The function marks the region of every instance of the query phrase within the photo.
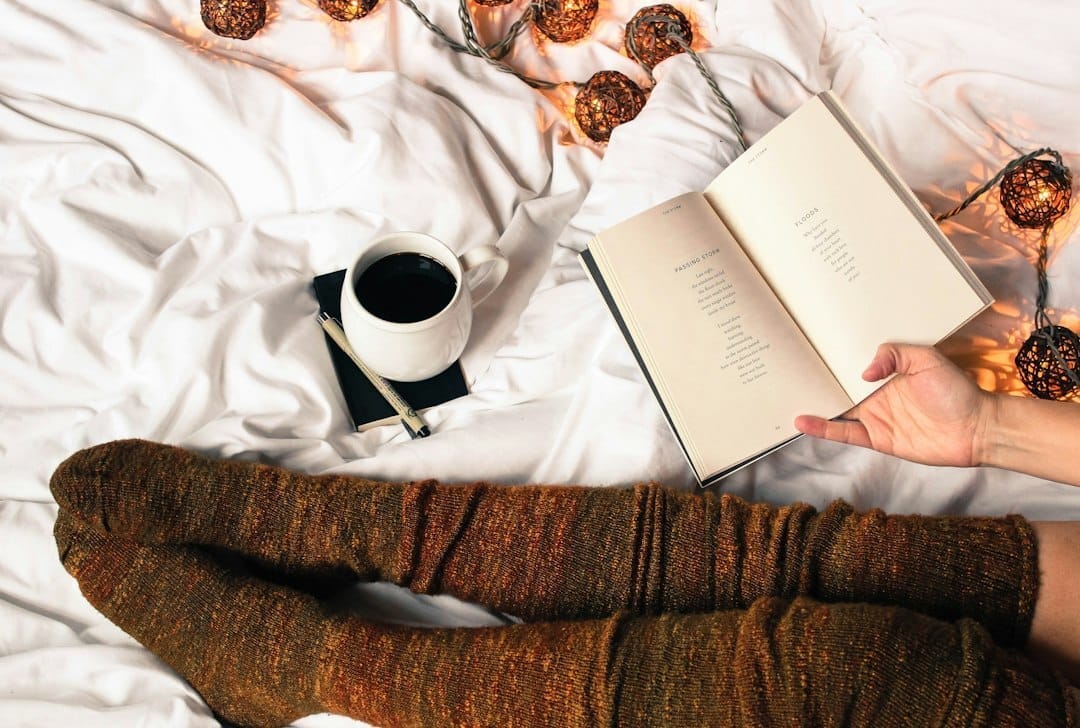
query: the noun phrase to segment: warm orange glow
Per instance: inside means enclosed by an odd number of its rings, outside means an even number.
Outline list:
[[[336,46],[342,46],[349,47],[352,33],[348,23],[337,20],[326,13],[320,8],[316,0],[299,0],[300,3],[311,10],[309,17],[316,22],[325,26],[327,29]]]
[[[700,52],[706,50],[709,46],[709,40],[707,36],[707,30],[708,26],[697,19],[695,14],[688,8],[679,5],[675,5],[686,17],[690,24],[693,35],[693,39],[690,45],[693,50]]]
[[[582,131],[592,140],[598,142],[607,142],[614,128],[636,117],[645,104],[646,95],[636,83],[620,72],[608,70],[595,73],[577,92],[577,104],[575,108],[575,117]]]
[[[687,44],[693,44],[693,31],[691,23],[682,11],[667,3],[657,3],[640,8],[626,24],[624,30],[623,53],[651,69],[655,67],[668,58],[683,53]]]
[[[379,4],[379,0],[318,0],[318,6],[321,11],[335,20],[343,22],[350,22],[364,17],[375,10]]]
[[[1032,396],[1020,378],[1014,359],[1035,328],[1032,313],[1034,301],[998,301],[983,315],[940,344],[938,348],[951,360],[968,373],[979,387],[987,391],[1017,396]],[[1047,309],[1052,320],[1075,331],[1080,331],[1080,316],[1076,311]],[[1080,391],[1068,399],[1080,402]]]
[[[978,386],[987,391],[1019,396],[1023,395],[1030,396],[1019,376],[1014,361],[1017,352],[1026,336],[1021,334],[1021,327],[1019,326],[1001,334],[1000,339],[995,339],[967,334],[962,331],[943,342],[939,347],[945,355],[970,375]],[[1010,342],[1014,339],[1021,339],[1014,344]],[[1029,326],[1023,330],[1031,330]]]
[[[557,141],[560,146],[575,146],[581,144],[584,136],[577,124],[574,113],[576,97],[576,88],[571,84],[566,84],[551,90],[540,91],[557,111],[557,115],[547,115],[542,108],[537,110],[538,126],[542,131],[548,129],[553,121],[568,121],[569,125],[564,128]]]
[[[569,42],[581,40],[587,36],[594,23],[598,10],[598,0],[542,0],[538,5],[533,25],[550,39],[557,42]]]
[[[1020,378],[1014,359],[1035,328],[1033,317],[1037,290],[1034,266],[1038,256],[1040,233],[1017,228],[1006,219],[996,196],[991,193],[945,224],[946,232],[968,262],[983,276],[992,271],[991,277],[984,277],[996,299],[989,309],[938,347],[971,376],[983,390],[1018,396],[1032,396]],[[1080,223],[1080,212],[1075,205],[1065,217],[1057,221],[1049,240],[1049,253],[1051,272],[1054,257]],[[1080,315],[1074,309],[1047,309],[1051,321],[1080,333]],[[991,176],[995,173],[980,166],[968,172],[974,178]],[[959,196],[954,192],[941,191],[942,196],[955,202]],[[1080,401],[1080,396],[1072,396],[1073,401]]]
[[[207,29],[200,20],[196,20],[174,17],[170,21],[170,25],[176,32],[174,37],[196,53],[216,62],[239,66],[247,65],[222,52],[238,50],[245,42],[217,36]],[[268,11],[268,23],[270,15]]]
[[[1071,203],[1071,176],[1068,170],[1054,161],[1038,158],[1027,160],[1004,176],[999,186],[999,194],[1006,214],[1017,226],[1033,229],[1040,229],[1053,223],[1067,212]]]

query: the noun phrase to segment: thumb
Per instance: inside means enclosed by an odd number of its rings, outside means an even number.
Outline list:
[[[862,375],[863,379],[871,382],[880,380],[893,374],[914,374],[941,364],[943,357],[934,347],[917,345],[892,343],[886,343],[879,346],[874,357]]]

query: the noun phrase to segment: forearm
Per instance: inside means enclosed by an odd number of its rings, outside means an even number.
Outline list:
[[[998,395],[990,398],[976,438],[976,460],[978,464],[1012,470],[1080,487],[1080,448],[1077,443],[1080,432],[1080,406],[1070,403]]]

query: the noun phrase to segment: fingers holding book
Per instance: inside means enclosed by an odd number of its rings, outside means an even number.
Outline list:
[[[795,427],[802,433],[821,438],[874,449],[884,453],[931,465],[965,466],[978,464],[976,444],[991,408],[992,395],[981,390],[957,367],[933,347],[888,343],[881,345],[862,376],[867,381],[891,380],[841,417],[831,420],[809,415],[801,415],[795,419]]]

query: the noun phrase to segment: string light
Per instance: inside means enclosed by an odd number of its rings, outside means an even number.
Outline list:
[[[422,23],[452,50],[482,59],[501,71],[509,73],[536,89],[553,90],[565,85],[578,86],[574,115],[580,128],[592,141],[607,142],[615,126],[635,118],[645,104],[645,92],[625,75],[615,71],[601,71],[584,84],[573,81],[552,81],[530,77],[501,60],[508,54],[515,39],[531,24],[554,42],[568,42],[582,39],[589,33],[597,14],[599,0],[531,0],[520,18],[511,25],[505,36],[487,45],[480,41],[466,0],[459,0],[458,12],[464,42],[454,39],[425,15],[413,0],[398,0],[415,14]],[[642,9],[627,23],[624,40],[629,54],[642,65],[651,83],[656,85],[650,68],[676,53],[687,52],[725,110],[739,146],[744,151],[746,143],[734,109],[698,55],[690,46],[693,38],[691,25],[685,14],[668,4],[657,4]],[[265,23],[266,0],[201,0],[205,25],[214,33],[228,37],[248,39]],[[364,17],[377,7],[379,0],[318,0],[319,8],[338,21],[349,21]],[[476,5],[503,6],[513,0],[472,0]]]
[[[648,6],[639,12],[627,23],[624,35],[624,43],[628,54],[642,66],[651,84],[656,86],[656,80],[652,73],[652,67],[674,54],[684,52],[688,54],[712,93],[725,112],[724,120],[733,134],[740,153],[749,147],[733,104],[720,88],[714,75],[709,71],[701,57],[692,47],[692,32],[690,24],[682,13],[668,4]]]
[[[1071,174],[1059,159],[1055,161],[1040,159],[1029,159],[1005,175],[1000,186],[1001,202],[1007,217],[1020,227],[1035,229],[1046,228],[1066,213],[1071,200]]]
[[[266,0],[201,0],[200,4],[201,18],[206,28],[217,35],[228,38],[247,40],[263,27],[266,19]]]
[[[650,70],[664,60],[683,51],[685,47],[689,47],[693,40],[692,28],[685,15],[670,4],[658,4],[643,8],[637,12],[627,24],[624,35],[624,43],[628,54]]]
[[[1067,212],[1071,199],[1071,175],[1058,153],[1047,149],[1055,161],[1035,158],[1026,159],[1004,174],[1000,187],[1001,202],[1006,215],[1020,227],[1042,230],[1036,267],[1038,287],[1034,319],[1035,329],[1019,350],[1014,360],[1021,379],[1030,392],[1043,399],[1066,399],[1080,386],[1080,340],[1075,332],[1066,327],[1052,324],[1046,311],[1049,286],[1047,273],[1048,239],[1052,224]]]
[[[1080,386],[1080,338],[1069,328],[1058,325],[1048,325],[1039,328],[1028,338],[1014,359],[1021,379],[1027,388],[1038,397],[1044,399],[1066,399]]]
[[[645,104],[645,94],[639,86],[622,73],[615,71],[601,71],[593,75],[577,94],[575,101],[575,117],[582,131],[591,139],[598,142],[607,142],[614,127],[636,117]]]
[[[318,0],[318,5],[327,15],[336,20],[345,22],[352,21],[365,16],[377,6],[379,0]]]
[[[535,24],[542,33],[552,40],[558,42],[569,42],[582,39],[588,34],[598,10],[598,0],[541,0],[537,5]]]
[[[1000,193],[1004,211],[1011,221],[1023,228],[1042,228],[1036,267],[1038,286],[1034,317],[1035,329],[1019,350],[1014,360],[1021,380],[1035,396],[1045,399],[1063,399],[1069,397],[1080,385],[1080,337],[1066,327],[1052,324],[1046,311],[1049,289],[1047,270],[1048,240],[1052,224],[1067,212],[1071,199],[1071,174],[1057,150],[1042,148],[1012,161],[953,209],[934,218],[941,221],[959,213],[1001,180]],[[1038,158],[1049,155],[1053,161]]]

